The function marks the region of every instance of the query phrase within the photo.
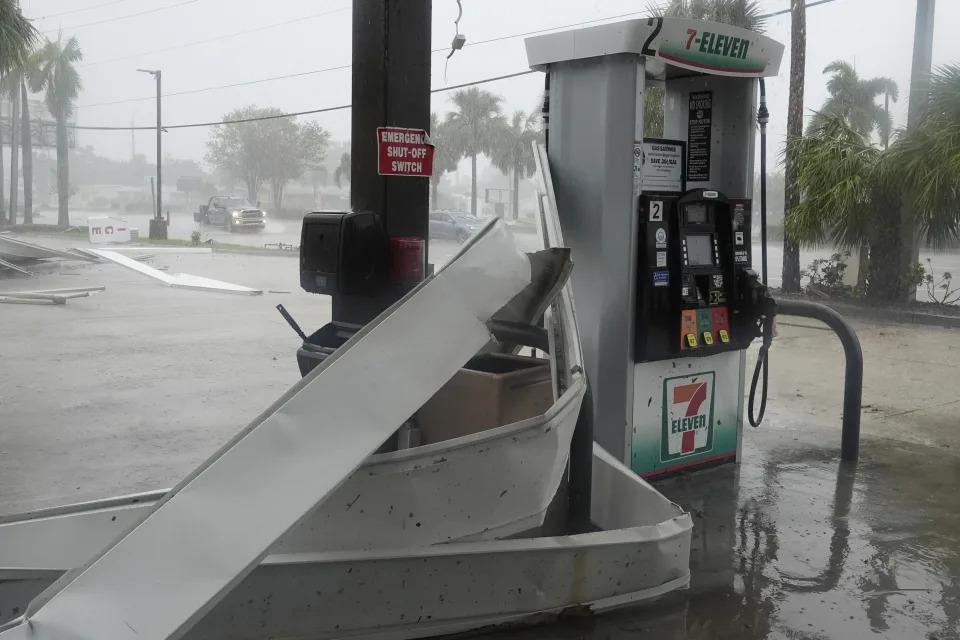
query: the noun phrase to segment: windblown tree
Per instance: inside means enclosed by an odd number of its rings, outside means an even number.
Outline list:
[[[21,12],[18,0],[0,0],[0,75],[7,86],[12,85],[11,79],[7,78],[11,71],[21,68],[25,65],[39,36],[37,31]],[[4,222],[3,209],[4,201],[3,176],[4,170],[1,156],[0,158],[0,223]],[[15,212],[12,212],[10,222],[15,221]],[[2,139],[0,139],[0,149],[2,149]],[[16,184],[12,191],[16,193]]]
[[[433,171],[431,178],[431,194],[432,208],[438,208],[438,192],[439,184],[444,174],[456,170],[459,159],[452,148],[447,124],[441,121],[440,117],[435,113],[431,113],[429,134],[431,142],[434,146]]]
[[[293,117],[283,117],[283,112],[276,108],[265,108],[250,105],[226,114],[224,124],[214,127],[207,145],[206,162],[245,183],[249,200],[256,202],[263,184],[269,180],[272,188],[273,207],[281,208],[284,186],[291,180],[300,178],[306,169],[317,167],[322,163],[331,135],[315,123],[297,123]]]
[[[896,102],[899,96],[897,83],[888,77],[881,77],[866,79],[860,77],[854,67],[848,61],[836,60],[825,67],[824,73],[831,76],[827,83],[829,96],[819,111],[815,113],[808,126],[808,132],[814,131],[823,124],[825,118],[831,116],[839,117],[846,121],[853,130],[868,139],[875,132],[879,133],[881,141],[888,140],[892,126],[888,106],[882,106],[876,102],[879,97],[884,96]]]
[[[532,176],[536,168],[532,144],[543,139],[543,135],[538,126],[539,115],[534,112],[527,114],[520,110],[516,110],[508,123],[501,128],[498,135],[498,140],[491,157],[494,166],[512,178],[512,211],[515,220],[518,214],[520,179]]]
[[[808,133],[815,132],[824,124],[825,118],[832,116],[841,118],[856,132],[869,142],[873,133],[878,133],[885,149],[888,145],[893,122],[889,112],[889,100],[898,100],[899,92],[896,82],[889,78],[883,77],[864,79],[860,77],[853,66],[846,61],[838,60],[826,66],[823,72],[831,76],[827,83],[829,96],[819,111],[815,113],[808,126]],[[869,247],[863,244],[859,249],[858,289],[864,290],[866,283],[869,261]],[[878,105],[877,98],[885,96],[885,106]]]
[[[348,152],[344,152],[341,156],[337,167],[334,172],[334,181],[338,188],[341,188],[343,183],[349,183],[351,176],[351,154]]]
[[[469,157],[471,162],[471,215],[477,216],[477,157],[482,154],[490,156],[495,148],[499,130],[505,122],[502,112],[502,97],[476,87],[456,91],[451,97],[455,110],[447,114],[446,123],[449,127],[449,135],[451,146],[457,157]]]
[[[82,60],[82,52],[76,37],[71,37],[65,40],[61,36],[55,41],[47,41],[38,54],[39,58],[38,71],[30,76],[31,89],[38,92],[43,90],[46,106],[56,121],[57,184],[58,194],[58,226],[63,227],[69,226],[69,215],[68,204],[70,193],[69,170],[69,138],[67,126],[68,119],[73,115],[74,103],[82,88],[82,82],[75,65]]]
[[[938,248],[960,242],[960,64],[949,64],[935,70],[923,92],[924,101],[918,127],[902,134],[885,155],[885,176],[900,185],[907,211],[912,213],[916,228],[926,237],[929,244]]]
[[[795,167],[798,204],[786,222],[786,232],[803,245],[832,243],[841,248],[870,247],[865,294],[875,300],[898,301],[910,284],[916,284],[913,274],[903,272],[902,252],[906,250],[901,226],[904,211],[933,247],[939,247],[960,241],[960,76],[960,66],[950,65],[937,70],[932,76],[926,94],[922,123],[916,130],[905,133],[886,151],[874,145],[841,116],[824,116],[816,130],[792,140],[787,152]]]

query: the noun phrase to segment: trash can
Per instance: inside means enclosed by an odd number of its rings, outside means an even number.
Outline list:
[[[335,322],[330,322],[312,334],[308,338],[297,351],[297,361],[301,376],[305,376],[351,338],[360,328],[359,326]]]

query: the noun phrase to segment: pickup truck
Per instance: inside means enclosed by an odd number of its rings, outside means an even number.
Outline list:
[[[218,225],[231,232],[241,229],[248,229],[263,230],[265,225],[266,212],[262,210],[245,198],[232,196],[213,196],[206,205],[200,205],[199,211],[194,214],[195,221],[208,225]]]

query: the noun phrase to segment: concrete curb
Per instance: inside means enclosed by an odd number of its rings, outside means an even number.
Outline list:
[[[892,307],[869,307],[840,302],[828,301],[815,301],[829,307],[846,317],[888,324],[913,324],[960,329],[960,316],[945,315]]]

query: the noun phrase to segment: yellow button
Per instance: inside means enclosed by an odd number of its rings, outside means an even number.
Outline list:
[[[690,333],[686,336],[688,344],[690,348],[697,348],[698,346],[696,335],[692,333]]]
[[[703,335],[703,340],[704,344],[708,346],[712,346],[714,343],[712,333],[708,332],[704,332]]]
[[[719,337],[722,343],[729,343],[730,339],[727,330],[723,329],[719,331]]]

